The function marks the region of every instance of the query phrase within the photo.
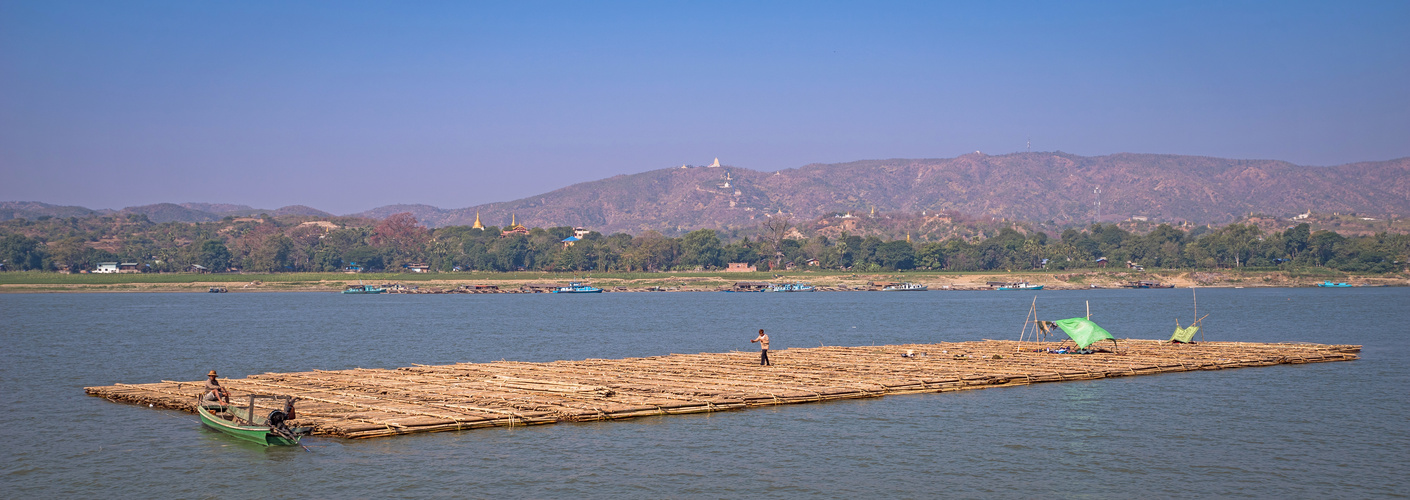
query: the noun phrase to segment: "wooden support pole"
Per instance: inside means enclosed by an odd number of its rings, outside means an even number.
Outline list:
[[[1036,296],[1035,296],[1029,312],[1025,317],[1025,320],[1020,333],[1019,344],[1016,349],[1021,350],[1023,342],[1027,332],[1027,329],[1030,323],[1034,324],[1035,329],[1034,334],[1034,340],[1037,341],[1037,333],[1036,318],[1035,314],[1036,310]]]

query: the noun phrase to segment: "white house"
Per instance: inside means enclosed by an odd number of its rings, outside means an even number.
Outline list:
[[[119,262],[99,262],[97,267],[92,273],[119,273]]]

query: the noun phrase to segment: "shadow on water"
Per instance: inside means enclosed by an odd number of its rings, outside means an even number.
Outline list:
[[[264,372],[508,360],[543,361],[755,349],[748,341],[759,327],[768,330],[775,348],[1016,338],[1033,296],[1044,319],[1084,316],[1089,300],[1094,319],[1119,337],[1166,339],[1178,318],[1186,325],[1193,314],[1189,289],[986,292],[755,294],[696,293],[555,295],[122,294],[0,295],[0,428],[5,429],[7,462],[0,464],[0,494],[6,497],[105,495],[202,497],[226,490],[255,495],[438,497],[534,496],[646,497],[965,496],[973,497],[1326,496],[1370,497],[1404,495],[1410,443],[1403,419],[1410,414],[1410,344],[1402,333],[1410,316],[1410,289],[1201,289],[1198,297],[1209,340],[1364,344],[1360,361],[1162,375],[768,408],[726,413],[418,435],[365,441],[307,438],[309,449],[259,447],[205,428],[194,415],[109,402],[82,394],[83,386],[197,379],[212,367],[228,378]],[[787,352],[775,352],[775,363],[787,363]]]

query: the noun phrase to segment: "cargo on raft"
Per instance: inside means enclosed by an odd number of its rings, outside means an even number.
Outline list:
[[[638,358],[532,362],[507,361],[413,366],[394,369],[362,369],[260,374],[222,381],[238,401],[249,394],[291,396],[299,401],[298,416],[285,424],[291,427],[310,427],[314,436],[363,438],[492,427],[609,420],[648,416],[724,411],[754,407],[919,393],[931,393],[1139,375],[1359,359],[1360,346],[1287,343],[1203,342],[1192,344],[1122,339],[1117,350],[1085,349],[1081,355],[1052,353],[1057,342],[982,341],[878,346],[791,348],[769,352],[775,366],[759,367],[757,351],[666,355]],[[86,393],[116,401],[196,412],[205,382],[164,382],[88,387]]]

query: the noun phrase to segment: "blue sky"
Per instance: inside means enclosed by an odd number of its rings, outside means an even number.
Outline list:
[[[0,200],[30,200],[101,208],[183,201],[238,203],[270,208],[298,203],[343,214],[394,203],[422,203],[451,208],[514,199],[593,179],[720,159],[726,164],[764,171],[869,158],[946,158],[978,150],[996,155],[1025,149],[1093,155],[1134,152],[1285,160],[1309,166],[1410,157],[1410,2],[639,2],[0,2]]]

